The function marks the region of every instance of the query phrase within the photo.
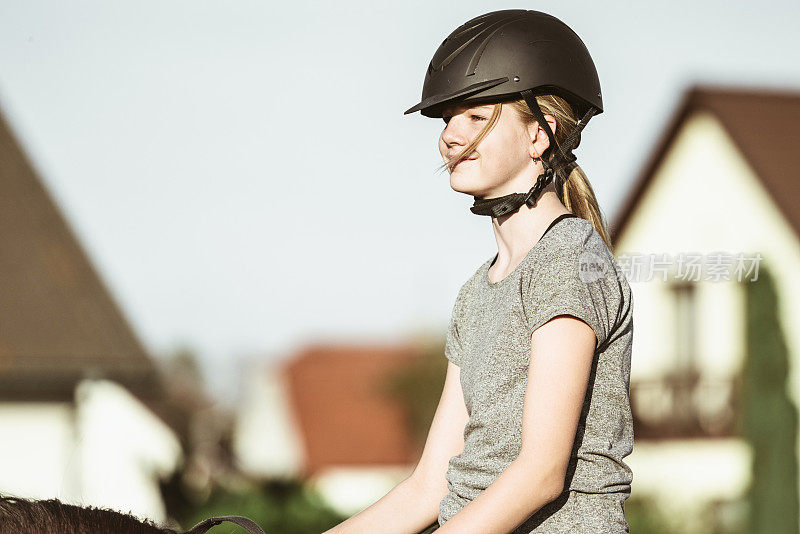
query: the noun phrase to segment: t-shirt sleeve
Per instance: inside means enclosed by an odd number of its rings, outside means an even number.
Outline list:
[[[558,250],[533,272],[523,300],[528,330],[531,334],[537,329],[554,317],[561,315],[568,315],[578,318],[590,326],[596,335],[596,348],[601,346],[606,341],[614,315],[611,310],[618,302],[615,293],[613,268],[606,257],[578,247]]]
[[[463,323],[464,315],[465,296],[467,284],[464,284],[460,289],[453,307],[449,324],[446,336],[445,351],[445,355],[447,359],[457,365],[461,366],[462,356],[462,341],[459,329]]]

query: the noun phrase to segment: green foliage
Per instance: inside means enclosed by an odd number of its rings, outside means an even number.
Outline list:
[[[437,521],[432,524],[417,534],[430,534],[438,530],[440,527]]]
[[[382,386],[384,391],[390,396],[398,400],[404,407],[408,415],[412,438],[419,448],[423,447],[442,392],[447,366],[447,360],[444,355],[444,343],[424,345],[420,350],[420,356],[409,366],[391,374]]]
[[[707,503],[699,513],[695,512],[680,514],[668,512],[659,506],[660,500],[650,496],[642,497],[630,497],[625,504],[625,515],[632,534],[743,534],[751,532],[746,529],[746,503],[745,499],[723,500],[717,500]]]
[[[634,497],[632,496],[625,501],[625,516],[630,528],[631,534],[678,534],[679,530],[672,526],[670,522],[663,512],[660,511],[655,500],[649,497]]]
[[[748,502],[746,498],[742,498],[730,500],[712,500],[703,510],[700,517],[700,527],[699,531],[703,534],[747,534],[750,532],[747,528],[748,506]]]
[[[230,515],[240,515],[250,518],[260,525],[266,533],[275,532],[283,534],[318,534],[347,519],[328,507],[318,495],[297,479],[251,481],[233,488],[215,486],[206,497],[201,497],[186,488],[181,481],[181,475],[177,474],[162,484],[162,491],[169,516],[177,521],[186,529],[211,516]],[[226,523],[227,533],[245,533],[245,529]]]
[[[749,533],[797,533],[800,528],[798,517],[798,470],[796,452],[798,419],[797,410],[787,391],[787,379],[789,372],[788,349],[781,329],[777,310],[778,298],[771,273],[765,266],[761,266],[758,279],[745,285],[747,318],[746,331],[746,355],[743,372],[742,396],[743,406],[740,427],[743,437],[750,443],[753,452],[752,483],[748,491],[749,509]]]

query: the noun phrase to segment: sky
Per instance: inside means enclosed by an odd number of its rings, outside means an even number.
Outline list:
[[[311,342],[392,343],[424,331],[442,337],[458,290],[475,269],[498,250],[488,217],[471,214],[472,197],[452,191],[436,145],[444,122],[402,112],[419,102],[425,70],[438,45],[453,29],[479,14],[501,9],[536,9],[560,18],[580,35],[593,57],[602,85],[604,112],[591,119],[574,154],[591,181],[606,219],[611,220],[684,92],[695,83],[800,89],[800,1],[565,2],[512,4],[501,2],[232,2],[139,0],[135,2],[0,0],[0,107],[39,174],[145,347],[156,357],[186,345],[202,359],[215,394],[224,397],[236,389],[247,362],[283,358]]]

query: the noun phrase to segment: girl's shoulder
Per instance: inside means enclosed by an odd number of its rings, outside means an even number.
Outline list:
[[[566,268],[577,269],[577,273],[586,282],[590,281],[591,273],[601,272],[614,275],[619,275],[619,266],[613,254],[601,236],[590,221],[577,217],[571,217],[563,220],[550,231],[552,235],[543,249],[542,261],[538,263],[537,268],[561,269]],[[563,225],[560,229],[556,228]]]

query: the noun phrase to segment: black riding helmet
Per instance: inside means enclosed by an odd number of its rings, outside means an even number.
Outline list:
[[[586,47],[578,35],[559,19],[542,12],[530,10],[500,10],[475,17],[457,28],[442,42],[429,64],[424,80],[421,101],[403,114],[420,111],[423,116],[441,119],[443,106],[458,103],[474,105],[524,98],[535,118],[548,135],[550,143],[542,155],[542,163],[545,170],[528,193],[515,193],[492,199],[475,198],[471,211],[476,214],[497,217],[515,211],[524,204],[534,207],[542,190],[563,166],[569,174],[576,158],[571,151],[582,130],[593,115],[602,113],[602,99],[597,71]],[[575,131],[559,146],[535,99],[539,94],[556,94],[572,105],[581,118]]]

